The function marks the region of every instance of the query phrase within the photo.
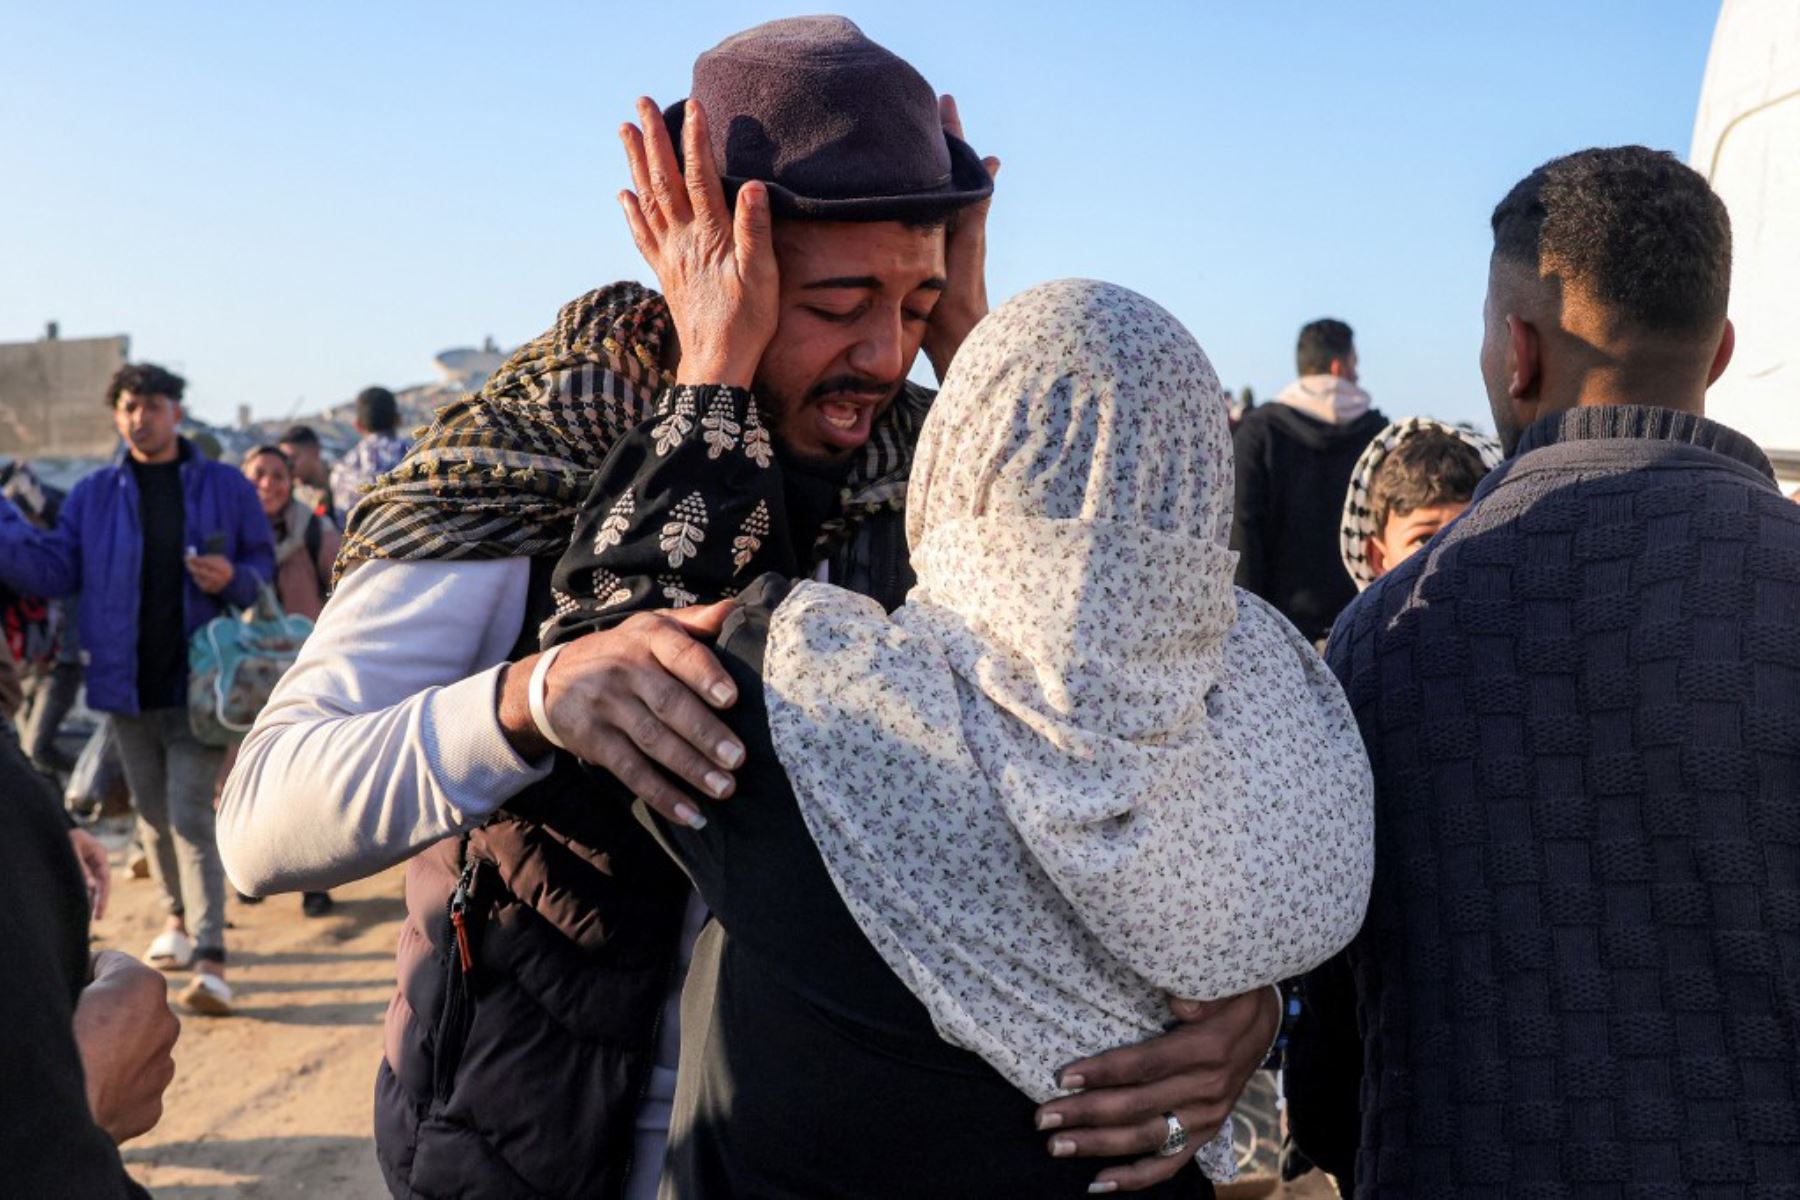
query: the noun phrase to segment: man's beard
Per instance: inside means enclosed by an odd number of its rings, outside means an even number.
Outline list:
[[[787,454],[800,461],[841,462],[855,450],[826,453],[800,451],[784,434],[784,414],[791,412],[799,413],[831,398],[842,397],[864,400],[874,397],[876,410],[873,420],[878,420],[899,394],[905,383],[904,378],[889,382],[873,382],[863,377],[852,375],[840,375],[827,378],[809,389],[803,402],[797,405],[790,403],[787,396],[760,377],[752,381],[753,394],[762,417],[780,448]]]

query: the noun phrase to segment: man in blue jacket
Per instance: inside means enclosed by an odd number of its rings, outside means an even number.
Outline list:
[[[233,468],[209,461],[179,434],[185,380],[153,364],[133,364],[116,373],[106,393],[123,446],[111,465],[80,480],[65,502],[54,530],[36,530],[10,503],[0,498],[0,580],[24,592],[55,598],[81,591],[80,636],[87,658],[88,703],[113,715],[127,779],[142,821],[145,847],[169,905],[168,926],[145,955],[154,966],[196,971],[180,998],[190,1010],[218,1015],[230,1013],[231,992],[224,980],[224,877],[216,842],[212,798],[223,752],[197,743],[189,729],[186,710],[188,640],[195,630],[231,605],[249,606],[274,570],[272,534],[253,487]]]

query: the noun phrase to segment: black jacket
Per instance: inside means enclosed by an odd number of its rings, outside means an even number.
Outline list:
[[[1240,553],[1236,583],[1273,604],[1311,641],[1326,638],[1335,619],[1357,592],[1342,562],[1339,540],[1344,502],[1357,459],[1387,421],[1374,410],[1345,425],[1327,424],[1287,404],[1273,403],[1249,411],[1234,434],[1236,477],[1232,548]]]
[[[30,769],[12,736],[0,732],[0,945],[7,947],[7,986],[0,990],[0,1191],[9,1196],[80,1200],[148,1196],[126,1176],[117,1148],[91,1117],[72,1023],[75,1005],[90,973],[87,892],[68,839],[68,824],[52,790]]]

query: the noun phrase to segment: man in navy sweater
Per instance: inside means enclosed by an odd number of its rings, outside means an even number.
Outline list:
[[[1746,438],[1704,417],[1705,392],[1731,359],[1729,219],[1704,179],[1667,154],[1626,147],[1583,151],[1538,167],[1495,210],[1481,368],[1508,460],[1482,483],[1465,515],[1363,595],[1336,624],[1328,655],[1358,715],[1377,780],[1377,872],[1365,928],[1346,953],[1360,1035],[1330,1028],[1345,1008],[1311,1012],[1294,1033],[1291,1112],[1296,1139],[1315,1161],[1354,1183],[1357,1197],[1793,1195],[1800,1168],[1800,509],[1780,495],[1766,456]]]
[[[83,478],[70,493],[52,530],[37,530],[9,502],[0,498],[0,581],[28,593],[55,598],[81,591],[80,634],[86,656],[89,705],[112,714],[127,779],[141,819],[143,841],[169,906],[168,926],[145,954],[153,966],[196,970],[181,999],[190,1010],[217,1015],[229,1014],[231,993],[224,980],[224,876],[216,840],[212,799],[223,751],[200,745],[189,731],[186,709],[188,640],[195,630],[233,605],[247,608],[274,573],[272,533],[254,489],[235,468],[209,461],[179,434],[185,380],[151,363],[121,367],[106,395],[123,445],[112,464]]]

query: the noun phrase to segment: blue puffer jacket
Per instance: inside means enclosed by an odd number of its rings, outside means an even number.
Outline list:
[[[24,593],[54,598],[81,591],[79,630],[85,658],[88,705],[100,711],[138,713],[137,674],[142,543],[138,487],[122,448],[112,464],[83,478],[68,495],[53,531],[32,527],[11,503],[0,497],[0,580]],[[204,553],[215,533],[223,539],[220,551],[234,563],[234,576],[219,597],[206,595],[188,578],[184,591],[184,638],[223,611],[221,601],[243,607],[255,602],[259,582],[274,579],[273,534],[253,486],[234,468],[208,460],[183,438],[180,444],[180,473],[185,501],[186,544]]]

